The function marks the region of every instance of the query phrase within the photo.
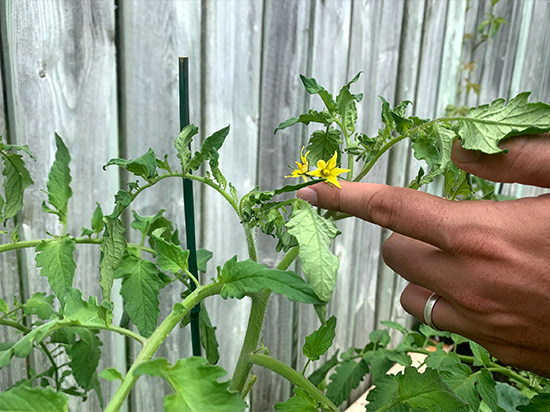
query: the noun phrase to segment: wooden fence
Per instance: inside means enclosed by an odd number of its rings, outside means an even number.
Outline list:
[[[74,195],[69,204],[69,232],[79,236],[81,226],[88,226],[96,201],[108,212],[117,189],[124,186],[116,169],[100,170],[111,157],[136,158],[151,148],[160,156],[168,152],[175,162],[173,142],[179,131],[177,74],[179,56],[190,56],[191,121],[200,127],[202,138],[231,123],[231,133],[222,151],[221,169],[242,195],[258,184],[262,190],[280,186],[308,136],[308,129],[297,127],[272,135],[278,123],[320,104],[304,92],[299,80],[300,73],[315,77],[327,90],[334,91],[360,71],[364,72],[354,89],[365,96],[359,110],[361,130],[371,135],[381,126],[379,94],[393,103],[406,99],[414,101],[413,113],[424,118],[443,114],[447,104],[456,102],[462,62],[476,62],[469,81],[479,86],[479,93],[462,93],[458,103],[472,105],[499,97],[509,98],[524,90],[532,90],[532,101],[550,101],[550,2],[546,0],[500,0],[494,13],[507,21],[493,39],[474,47],[481,39],[477,28],[491,10],[491,0],[147,0],[4,0],[0,7],[1,64],[0,133],[12,144],[27,144],[39,160],[26,162],[36,184],[25,192],[25,209],[18,215],[21,239],[35,239],[59,230],[55,218],[41,212],[46,177],[55,154],[54,132],[63,137],[72,154],[71,172]],[[328,310],[339,318],[334,349],[363,345],[380,320],[408,321],[398,302],[403,283],[380,259],[380,246],[385,234],[379,228],[361,221],[344,221],[334,248],[341,261],[338,284]],[[300,349],[306,335],[319,326],[313,309],[275,296],[270,303],[262,337],[273,356],[300,369],[305,363]],[[215,252],[212,268],[236,254],[243,259],[247,253],[236,218],[212,190],[197,187],[196,200],[199,245]],[[246,325],[249,302],[214,299],[206,301],[220,344],[220,365],[232,374]],[[7,300],[14,294],[21,300],[49,287],[36,268],[32,249],[0,255],[0,295]],[[183,228],[181,182],[165,182],[138,200],[135,209],[142,215],[152,215],[166,207],[166,215]],[[417,166],[405,144],[382,159],[367,180],[402,185],[416,174]],[[256,370],[259,379],[249,399],[252,411],[267,411],[290,395],[290,385],[268,371]],[[98,247],[80,246],[76,249],[77,271],[74,284],[88,295],[98,295]],[[160,411],[167,388],[156,379],[141,378],[125,408],[135,411]],[[104,334],[100,370],[112,366],[125,371],[127,358],[134,359],[137,349],[118,336]],[[189,329],[176,330],[157,354],[171,360],[191,355]],[[10,369],[0,371],[0,389],[24,377],[29,366],[40,370],[47,364],[38,355],[28,363],[16,359]],[[273,267],[279,259],[271,238],[258,236],[260,262]],[[162,293],[161,316],[165,315],[179,298],[180,289]],[[502,190],[523,195],[536,194],[537,189],[509,185]],[[104,398],[109,399],[118,384],[102,382]],[[2,327],[0,342],[14,340],[17,334]],[[94,394],[81,411],[100,410]],[[116,302],[116,316],[120,317],[121,301]],[[2,235],[0,242],[9,242],[9,235]],[[352,394],[357,397],[366,384]]]

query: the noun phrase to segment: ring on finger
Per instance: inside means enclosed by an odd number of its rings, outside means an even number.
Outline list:
[[[427,325],[433,329],[437,331],[442,331],[442,330],[436,327],[433,322],[432,317],[433,308],[441,296],[435,293],[432,293],[426,302],[425,306],[424,307],[424,320],[426,324]]]

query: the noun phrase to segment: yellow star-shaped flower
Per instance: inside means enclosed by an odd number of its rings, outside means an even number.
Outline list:
[[[341,189],[341,186],[337,179],[337,176],[343,173],[349,172],[351,169],[344,169],[336,167],[337,158],[337,154],[336,150],[333,156],[327,163],[323,160],[319,160],[317,163],[317,170],[312,172],[308,172],[307,175],[317,177],[325,178],[329,182]]]
[[[291,175],[285,176],[286,178],[291,177],[293,178],[298,177],[302,177],[305,183],[307,180],[306,175],[309,169],[308,161],[307,160],[307,155],[309,154],[309,150],[305,155],[303,154],[304,148],[303,146],[301,150],[301,155],[300,155],[302,163],[298,162],[295,162],[298,169],[294,169]]]

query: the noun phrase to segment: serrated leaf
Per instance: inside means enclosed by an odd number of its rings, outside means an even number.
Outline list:
[[[372,331],[369,335],[369,340],[376,345],[379,345],[385,348],[390,342],[391,339],[389,334],[387,330],[385,329],[379,329],[381,330],[376,330]]]
[[[397,322],[389,321],[381,321],[380,324],[387,327],[398,331],[405,335],[406,333],[407,335],[408,330]]]
[[[48,320],[54,312],[53,304],[54,298],[53,294],[46,296],[46,293],[40,292],[36,292],[32,297],[27,300],[23,306],[23,311],[25,315],[37,314],[39,318],[44,320]]]
[[[88,390],[94,389],[94,380],[97,380],[96,370],[101,356],[101,349],[102,343],[96,331],[80,328],[78,333],[82,338],[66,349],[67,353],[70,358],[69,365],[76,381],[83,389]],[[80,334],[88,334],[84,339]]]
[[[219,156],[218,152],[225,140],[229,133],[230,127],[229,125],[224,128],[217,131],[210,136],[205,139],[201,146],[200,151],[195,153],[189,164],[189,167],[194,170],[198,169],[204,161],[209,161],[213,159],[217,162]]]
[[[351,93],[349,89],[349,85],[345,85],[340,91],[336,99],[336,112],[341,116],[343,127],[351,133],[355,133],[355,124],[357,121],[357,112],[356,103],[357,97]]]
[[[55,213],[58,217],[61,224],[66,226],[67,220],[67,214],[68,200],[72,197],[73,193],[70,187],[71,179],[69,164],[72,159],[67,148],[60,136],[56,134],[55,138],[57,150],[56,151],[55,159],[48,175],[47,190],[49,204],[55,208]]]
[[[147,180],[150,179],[156,175],[157,161],[156,156],[153,150],[150,147],[145,154],[135,159],[126,159],[116,158],[109,160],[109,162],[103,166],[104,171],[109,165],[115,165],[123,168],[133,174]]]
[[[425,360],[427,367],[438,370],[445,368],[448,368],[461,363],[460,359],[456,353],[452,352],[447,352],[438,346],[435,351],[431,352]]]
[[[331,94],[322,87],[317,82],[314,78],[309,78],[303,75],[300,75],[300,78],[306,90],[310,94],[319,94],[330,113],[335,109],[335,103]]]
[[[550,105],[543,103],[527,103],[530,92],[524,92],[511,99],[506,106],[504,99],[498,99],[489,104],[483,105],[470,109],[467,116],[458,120],[457,132],[460,137],[463,147],[470,150],[478,150],[488,154],[504,152],[498,146],[500,141],[508,137],[526,134],[541,133],[550,131]]]
[[[124,211],[129,206],[133,199],[132,195],[128,192],[121,189],[115,195],[115,206],[112,213],[108,217],[112,219],[117,219]]]
[[[5,301],[4,299],[0,298],[0,312],[5,313],[9,312],[9,307]]]
[[[154,263],[131,256],[125,256],[114,274],[115,278],[123,278],[122,285],[120,293],[124,299],[125,303],[125,310],[128,314],[132,322],[138,329],[142,336],[148,337],[153,333],[157,326],[157,322],[160,311],[159,308],[159,291],[162,287],[162,282],[158,276],[158,271]]]
[[[275,190],[269,191],[257,191],[257,187],[252,191],[250,193],[249,198],[252,203],[256,204],[268,201],[272,199],[275,196],[285,193],[294,192],[304,187],[319,183],[319,180],[310,180],[312,181],[304,182],[299,184],[293,185],[286,185],[281,188]]]
[[[121,373],[115,368],[107,368],[100,372],[98,376],[103,379],[110,381],[123,380],[123,377]]]
[[[306,150],[309,151],[308,159],[311,164],[316,164],[320,160],[328,161],[337,151],[340,155],[340,146],[343,141],[341,138],[341,131],[331,127],[327,130],[318,130],[314,131],[310,139]]]
[[[179,135],[176,139],[174,144],[176,149],[178,153],[177,155],[182,165],[182,169],[183,173],[187,172],[192,153],[191,154],[190,145],[194,137],[198,132],[198,128],[192,124],[187,125],[189,126],[184,127]]]
[[[314,371],[307,379],[316,386],[317,386],[323,381],[330,370],[334,367],[339,364],[338,358],[339,350],[337,350],[332,357],[328,360],[319,368]]]
[[[351,360],[344,360],[340,365],[336,367],[335,373],[330,376],[331,381],[327,387],[326,397],[330,400],[337,406],[344,402],[349,396],[352,390],[358,387],[364,376],[369,372],[369,368],[366,362],[362,359],[358,362]]]
[[[109,302],[111,301],[111,290],[113,285],[114,273],[122,260],[127,244],[124,234],[126,230],[122,223],[119,219],[113,219],[109,217],[104,217],[105,228],[102,239],[102,243],[100,247],[101,254],[100,261],[100,284],[102,289],[103,299]]]
[[[11,412],[69,412],[68,404],[69,400],[68,396],[62,393],[57,393],[50,387],[46,388],[36,387],[31,388],[25,385],[22,385],[12,388],[7,391],[0,393],[0,411]]]
[[[486,404],[490,407],[492,411],[498,412],[499,409],[498,404],[498,396],[496,390],[496,384],[490,371],[484,368],[483,368],[476,374],[477,378],[477,389],[481,397]]]
[[[81,290],[71,288],[67,290],[65,297],[65,306],[63,312],[63,319],[70,321],[73,323],[91,326],[96,325],[99,327],[103,327],[110,322],[110,319],[104,319],[100,314],[101,309],[97,302],[97,299],[94,295],[89,297],[88,301],[83,300]]]
[[[305,338],[305,343],[302,350],[304,355],[313,361],[319,360],[321,356],[325,354],[327,350],[331,347],[335,336],[336,321],[336,317],[332,316],[315,331]]]
[[[94,211],[91,222],[92,231],[95,233],[99,233],[103,230],[104,226],[103,217],[103,212],[99,202],[96,202],[96,208]]]
[[[331,123],[330,114],[324,111],[320,112],[314,110],[310,110],[306,113],[302,114],[298,117],[293,117],[279,124],[279,126],[275,129],[274,134],[276,134],[278,130],[281,130],[292,126],[298,123],[301,123],[305,125],[309,125],[312,122],[328,125]]]
[[[517,410],[521,412],[537,412],[546,411],[550,410],[550,393],[539,393],[532,398],[527,405],[523,405],[517,406]]]
[[[369,392],[367,408],[367,412],[373,412],[385,406],[385,410],[398,410],[419,412],[424,411],[456,412],[468,410],[468,405],[454,394],[445,384],[440,378],[435,370],[427,369],[424,373],[420,374],[415,367],[406,367],[403,374],[393,375],[386,375],[378,381],[375,388]]]
[[[278,403],[274,405],[275,409],[282,412],[318,412],[317,401],[305,390],[301,388],[297,387],[293,389],[295,395],[283,403]]]
[[[208,261],[212,258],[213,254],[211,251],[204,249],[200,249],[198,250],[197,251],[197,266],[198,270],[204,273],[208,272],[207,271],[207,265]]]
[[[271,289],[274,293],[285,295],[289,300],[315,304],[322,303],[316,295],[312,288],[300,277],[295,272],[269,269],[262,265],[251,260],[247,260],[238,262],[236,256],[224,263],[221,273],[218,277],[217,281],[224,284],[221,293],[222,298],[233,297],[240,299],[244,297],[246,293],[258,293],[265,289]]]
[[[337,271],[339,266],[339,259],[330,251],[331,240],[335,238],[339,232],[334,223],[318,215],[309,204],[303,201],[296,201],[293,205],[292,213],[286,225],[288,233],[297,239],[299,246],[299,257],[306,280],[312,287],[316,294],[322,301],[327,302],[330,298],[334,289],[336,282]]]
[[[219,345],[216,336],[215,332],[216,328],[212,325],[205,306],[201,305],[199,317],[199,322],[200,336],[201,344],[205,351],[206,358],[210,364],[214,365],[218,363],[219,357],[219,353],[218,349]]]
[[[484,348],[480,345],[473,341],[469,341],[469,345],[472,352],[474,356],[474,361],[473,366],[487,366],[491,360],[489,352]]]
[[[7,353],[3,355],[4,359],[0,363],[6,363],[7,361],[6,367],[9,363],[10,356],[15,356],[20,358],[24,358],[28,356],[31,352],[33,347],[33,343],[35,342],[39,343],[53,330],[58,326],[55,322],[48,322],[33,329],[16,343],[13,346]]]
[[[172,366],[163,358],[143,363],[136,368],[134,375],[148,374],[154,376],[162,376],[170,385],[175,393],[165,397],[164,408],[165,412],[235,412],[242,411],[248,406],[237,393],[228,391],[229,381],[219,383],[218,379],[226,375],[225,370],[218,366],[209,365],[206,359],[199,357],[192,357],[179,360]]]
[[[170,271],[175,274],[188,269],[189,250],[182,250],[181,246],[170,243],[157,235],[155,235],[156,231],[152,235],[155,240],[155,244],[157,252],[157,264],[162,271]]]
[[[525,396],[517,389],[508,384],[500,382],[496,382],[496,389],[498,397],[498,406],[506,412],[517,412],[517,406],[522,405],[527,405],[530,399]]]
[[[168,154],[165,154],[163,160],[157,159],[159,158],[156,159],[158,168],[166,171],[169,173],[173,173],[168,161]]]
[[[11,153],[1,152],[4,165],[3,174],[5,178],[3,186],[5,195],[5,201],[3,213],[3,219],[6,220],[16,215],[19,210],[23,207],[23,193],[26,188],[34,183],[28,171],[25,167],[25,164],[21,155]]]
[[[51,287],[60,302],[63,303],[66,289],[72,287],[76,264],[73,256],[75,248],[75,241],[69,237],[69,234],[49,242],[42,241],[35,249],[37,254],[35,258],[37,267],[41,268],[40,275],[47,277]]]
[[[469,366],[461,363],[457,363],[455,364],[449,365],[442,369],[439,374],[441,378],[454,392],[457,396],[467,403],[473,411],[478,411],[480,403],[480,398],[477,387],[476,389],[477,374],[473,375]]]
[[[363,358],[368,365],[370,366],[370,370],[373,381],[375,384],[380,378],[384,377],[389,369],[394,365],[394,361],[390,360],[386,355],[386,349],[380,348],[374,351],[370,351],[366,352]]]

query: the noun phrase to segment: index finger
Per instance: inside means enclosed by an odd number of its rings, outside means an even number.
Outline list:
[[[341,181],[342,189],[330,187],[326,182],[300,189],[296,196],[322,208],[343,212],[392,230],[403,235],[429,243],[446,251],[451,251],[453,247],[451,233],[455,239],[461,221],[460,216],[463,212],[464,207],[458,207],[459,202],[448,201],[433,195],[407,188],[394,187],[380,184],[349,182]]]

